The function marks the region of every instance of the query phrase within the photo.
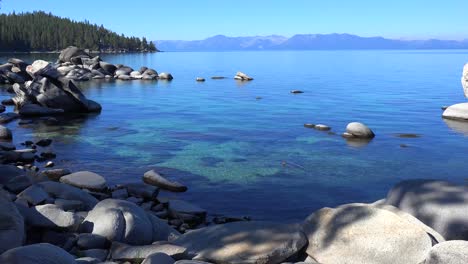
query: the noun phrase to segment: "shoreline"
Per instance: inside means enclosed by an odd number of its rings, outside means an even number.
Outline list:
[[[66,168],[53,169],[57,154],[50,151],[54,139],[41,138],[35,142],[29,141],[14,145],[14,131],[0,125],[2,141],[0,155],[4,161],[0,168],[0,218],[5,228],[0,231],[0,263],[20,263],[32,255],[45,260],[52,258],[60,263],[100,263],[106,261],[113,263],[174,263],[181,264],[195,263],[382,263],[409,264],[430,263],[440,255],[451,256],[461,255],[468,261],[468,233],[468,188],[446,182],[430,180],[405,180],[394,186],[383,199],[371,204],[355,203],[314,211],[300,223],[294,225],[257,221],[226,216],[211,220],[207,211],[187,201],[160,197],[159,191],[184,192],[190,188],[152,170],[143,174],[140,181],[109,186],[105,178],[91,171],[70,171]],[[30,65],[18,59],[9,59],[8,82],[21,80],[13,85],[15,96],[10,102],[20,108],[18,113],[0,113],[0,123],[4,124],[18,119],[22,122],[44,121],[46,125],[57,121],[54,116],[70,113],[94,113],[102,111],[99,104],[85,97],[73,83],[72,79],[84,80],[108,78],[103,72],[92,72],[97,65],[104,71],[113,71],[109,78],[136,80],[146,76],[152,80],[172,80],[172,75],[143,67],[138,72],[123,64],[119,67],[93,58],[78,49],[67,49],[60,53],[60,66],[39,60]],[[346,138],[372,140],[374,133],[361,123],[349,123]],[[36,98],[49,97],[48,89],[61,94],[63,101],[52,100],[43,104]],[[307,128],[329,131],[330,127],[320,124],[305,124]],[[253,78],[238,72],[238,80],[247,81]],[[69,100],[71,95],[81,100]],[[294,89],[295,94],[302,92]]]

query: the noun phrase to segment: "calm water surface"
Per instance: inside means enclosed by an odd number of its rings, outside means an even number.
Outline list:
[[[15,130],[15,142],[48,137],[55,139],[53,149],[58,155],[57,166],[80,170],[90,170],[103,175],[112,183],[138,181],[146,170],[155,169],[189,186],[189,191],[179,196],[200,205],[215,214],[251,216],[255,219],[286,221],[300,220],[318,208],[352,202],[370,202],[382,198],[393,184],[404,179],[417,178],[443,179],[461,182],[468,178],[468,124],[445,121],[441,118],[441,106],[465,101],[460,82],[462,66],[468,60],[468,51],[305,51],[280,52],[169,53],[102,56],[108,62],[126,64],[137,69],[143,65],[174,74],[173,82],[130,81],[93,81],[79,84],[87,96],[103,104],[103,111],[100,115],[76,119],[57,126],[44,126],[39,123],[21,127],[14,121],[7,126]],[[350,121],[365,122],[378,136],[368,144],[348,142],[339,136]],[[323,123],[332,127],[336,135],[304,128],[303,123]],[[253,82],[240,83],[231,79],[239,69],[255,77]],[[397,133],[417,133],[419,138],[398,138]],[[48,56],[35,54],[22,57],[29,61]],[[210,80],[210,76],[227,76],[226,80]],[[208,78],[205,83],[194,82],[197,76]],[[303,94],[294,95],[289,93],[293,89],[304,90]],[[10,97],[3,86],[0,99]],[[12,55],[0,55],[1,62]],[[160,194],[167,197],[178,196],[173,194]],[[48,59],[55,60],[55,54]]]

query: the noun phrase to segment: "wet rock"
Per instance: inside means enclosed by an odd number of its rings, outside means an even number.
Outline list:
[[[0,124],[3,124],[8,123],[18,118],[19,118],[19,114],[13,113],[1,113],[0,116]]]
[[[199,224],[204,222],[206,217],[206,210],[203,209],[196,205],[194,205],[185,201],[179,200],[170,200],[168,206],[169,213],[172,217],[184,220],[184,222],[191,222],[194,224]]]
[[[173,79],[173,76],[169,73],[162,72],[164,73],[160,73],[158,76],[159,79],[163,80],[167,80],[169,81]]]
[[[426,260],[425,264],[464,264],[468,263],[468,241],[456,240],[452,240],[454,241],[449,241],[437,244],[430,251]]]
[[[386,204],[392,205],[412,215],[438,232],[447,240],[468,239],[468,191],[467,187],[453,184],[448,182],[431,180],[409,180],[401,182],[392,188],[387,195]]]
[[[197,77],[196,80],[198,82],[205,82],[205,78],[199,77]]]
[[[106,186],[106,180],[101,176],[95,173],[87,171],[81,171],[63,176],[60,178],[60,182],[68,184],[76,187],[81,188],[92,190],[102,190],[107,187]]]
[[[11,140],[12,138],[12,133],[10,129],[1,125],[0,126],[0,140]]]
[[[45,165],[44,167],[47,168],[53,167],[55,165],[54,162],[50,161],[48,161]]]
[[[242,72],[237,72],[234,78],[234,79],[242,81],[249,81],[253,80],[253,78]]]
[[[322,131],[327,131],[331,130],[331,127],[328,126],[323,124],[318,124],[314,126],[314,129]]]
[[[294,94],[298,94],[305,93],[303,91],[299,90],[291,90],[290,93]]]
[[[145,173],[143,177],[143,181],[148,184],[153,185],[162,189],[174,192],[183,192],[187,191],[187,187],[177,182],[171,181],[168,180],[153,170],[150,170]]]
[[[76,264],[75,260],[73,256],[64,250],[56,246],[46,243],[42,243],[19,247],[15,248],[7,251],[0,255],[0,263],[23,264]]]
[[[151,245],[137,246],[132,246],[116,242],[113,242],[111,249],[111,259],[115,260],[124,261],[141,261],[153,254],[158,253],[163,253],[177,260],[189,257],[188,256],[186,248],[179,246],[170,244],[166,242],[160,243],[156,243]]]
[[[42,139],[38,141],[35,144],[39,146],[44,147],[51,145],[52,141],[52,139]]]
[[[136,205],[128,201],[112,199],[107,199],[100,202],[91,210],[83,223],[83,230],[98,235],[105,237],[111,241],[117,241],[129,244],[136,245],[149,244],[152,240],[152,224],[144,210],[143,210]]]
[[[81,189],[69,185],[56,182],[48,181],[44,182],[38,183],[48,194],[54,197],[69,200],[78,200],[82,202],[86,210],[91,210],[98,202],[98,200],[88,193],[81,190]]]
[[[421,263],[432,246],[432,240],[423,229],[392,212],[371,206],[350,204],[341,206],[335,209],[329,208],[324,208],[310,215],[303,224],[303,229],[309,240],[309,245],[307,249],[307,254],[320,263],[383,263],[394,264]]]
[[[296,227],[291,226],[265,222],[238,222],[221,225],[218,225],[199,229],[186,233],[172,243],[188,248],[189,253],[197,254],[196,259],[219,263],[280,263],[299,252],[305,246],[307,242],[306,238],[302,232],[298,231]]]
[[[315,124],[307,123],[303,125],[305,126],[303,127],[308,128],[313,128],[311,129],[315,128],[316,125]]]
[[[346,130],[347,133],[352,135],[355,138],[361,138],[370,139],[375,137],[375,135],[372,130],[365,125],[361,123],[357,122],[352,122],[347,125]]]
[[[36,205],[41,203],[45,201],[49,196],[42,188],[37,185],[31,185],[31,186],[27,188],[17,195],[17,197],[25,199],[28,203],[32,205]]]
[[[129,194],[131,196],[147,199],[156,199],[157,196],[159,192],[159,189],[154,186],[149,185],[144,183],[129,183],[124,186],[126,187]]]

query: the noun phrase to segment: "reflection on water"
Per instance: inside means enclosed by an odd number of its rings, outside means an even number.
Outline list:
[[[189,192],[177,195],[202,206],[214,213],[251,216],[255,219],[278,220],[301,220],[317,208],[351,202],[369,202],[383,198],[391,186],[400,180],[421,177],[462,181],[468,173],[465,156],[468,151],[468,124],[440,119],[440,106],[465,101],[459,87],[460,73],[468,52],[328,51],[266,52],[177,53],[102,55],[104,60],[114,63],[123,63],[133,67],[148,66],[162,72],[170,72],[176,78],[172,81],[137,81],[99,80],[79,83],[86,96],[100,103],[104,109],[100,115],[59,119],[57,124],[47,126],[41,121],[19,126],[17,120],[6,125],[14,131],[14,143],[48,137],[54,140],[52,150],[57,153],[56,166],[79,170],[91,170],[105,176],[111,184],[141,180],[143,173],[150,169],[162,170],[168,177],[189,185]],[[346,140],[340,136],[348,123],[355,121],[366,123],[378,136],[371,141]],[[209,76],[234,76],[239,69],[255,78],[252,82],[238,82],[232,79],[212,80]],[[331,125],[335,134],[303,128],[305,123]],[[43,57],[35,54],[21,56],[28,61]],[[5,89],[0,89],[0,100],[9,97]],[[292,89],[304,90],[304,94],[290,95]],[[197,76],[206,77],[203,83],[194,81]],[[46,57],[55,61],[56,54]]]

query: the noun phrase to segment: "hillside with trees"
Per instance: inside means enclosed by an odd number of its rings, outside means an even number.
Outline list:
[[[148,42],[146,38],[128,37],[124,35],[120,35],[105,28],[101,25],[92,24],[87,21],[79,22],[68,19],[55,16],[49,13],[41,12],[32,12],[34,13],[6,14],[0,14],[0,52],[58,51],[72,45],[84,49],[88,49],[92,51],[107,52],[152,52],[157,50],[153,42]]]

